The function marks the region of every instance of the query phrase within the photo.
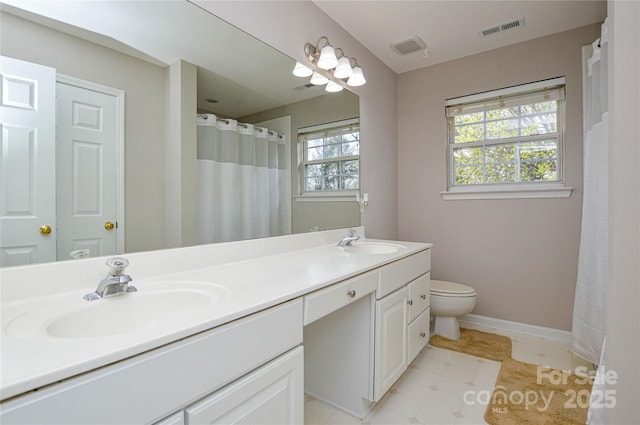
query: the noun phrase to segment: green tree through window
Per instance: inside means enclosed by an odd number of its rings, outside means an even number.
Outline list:
[[[302,151],[302,159],[301,166],[303,176],[301,186],[303,192],[337,191],[354,190],[359,189],[359,160],[360,140],[359,123],[355,120],[348,120],[312,128],[308,131],[301,131],[298,136]]]
[[[551,182],[560,181],[560,157],[562,138],[562,128],[564,85],[555,87],[550,91],[547,87],[541,90],[512,94],[507,97],[491,97],[491,93],[487,93],[487,98],[468,103],[451,104],[447,105],[447,120],[449,133],[450,185],[456,186],[486,184]]]

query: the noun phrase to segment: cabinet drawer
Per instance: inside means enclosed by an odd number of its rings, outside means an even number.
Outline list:
[[[428,342],[429,338],[430,318],[430,309],[427,309],[419,315],[414,321],[409,324],[408,329],[408,363],[411,363]]]
[[[303,348],[300,346],[252,372],[237,381],[196,403],[185,410],[187,424],[302,424],[304,415],[303,376],[303,365],[304,359]]]
[[[416,317],[429,307],[430,297],[430,273],[426,273],[409,283],[409,322],[413,321]]]
[[[405,285],[414,279],[429,271],[431,263],[431,250],[427,249],[392,263],[381,268],[380,270],[378,286],[376,296],[377,300]]]
[[[372,271],[333,285],[310,294],[304,297],[304,325],[307,325],[351,303],[375,291],[378,283],[378,271]]]
[[[184,416],[184,411],[180,411],[160,421],[155,423],[154,425],[185,425]]]

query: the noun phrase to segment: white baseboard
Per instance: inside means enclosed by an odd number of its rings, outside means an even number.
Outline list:
[[[461,325],[467,324],[475,326],[534,336],[557,341],[571,343],[571,332],[567,331],[534,325],[499,319],[473,314],[467,314],[458,320]]]

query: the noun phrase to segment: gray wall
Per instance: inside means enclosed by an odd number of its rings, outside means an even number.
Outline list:
[[[165,72],[164,68],[100,46],[95,44],[30,22],[2,12],[0,26],[2,30],[1,45],[2,55],[52,67],[59,73],[111,87],[125,90],[125,251],[130,252],[164,248],[165,207],[164,162]]]
[[[398,79],[399,178],[399,239],[434,242],[432,278],[456,281],[473,286],[479,295],[474,313],[491,317],[568,330],[571,325],[580,233],[582,198],[582,108],[581,47],[599,38],[599,25],[593,25],[402,74]],[[487,200],[443,200],[439,192],[446,190],[446,125],[444,111],[445,99],[549,78],[566,75],[565,182],[575,189],[569,198],[553,199]]]

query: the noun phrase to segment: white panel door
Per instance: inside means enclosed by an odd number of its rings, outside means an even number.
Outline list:
[[[11,266],[56,260],[55,202],[56,198],[55,173],[55,69],[2,56],[0,60],[1,88],[0,113],[0,167],[0,266]]]
[[[376,302],[376,327],[375,350],[374,391],[374,401],[379,401],[395,382],[404,372],[407,368],[407,335],[408,313],[408,288],[404,287]]]
[[[118,117],[117,100],[115,96],[70,84],[58,82],[57,87],[57,148],[58,168],[57,177],[58,189],[57,204],[58,232],[57,255],[59,260],[70,259],[70,253],[82,249],[89,249],[89,256],[111,255],[117,252],[118,199],[117,195],[118,163],[117,151],[118,131]]]

